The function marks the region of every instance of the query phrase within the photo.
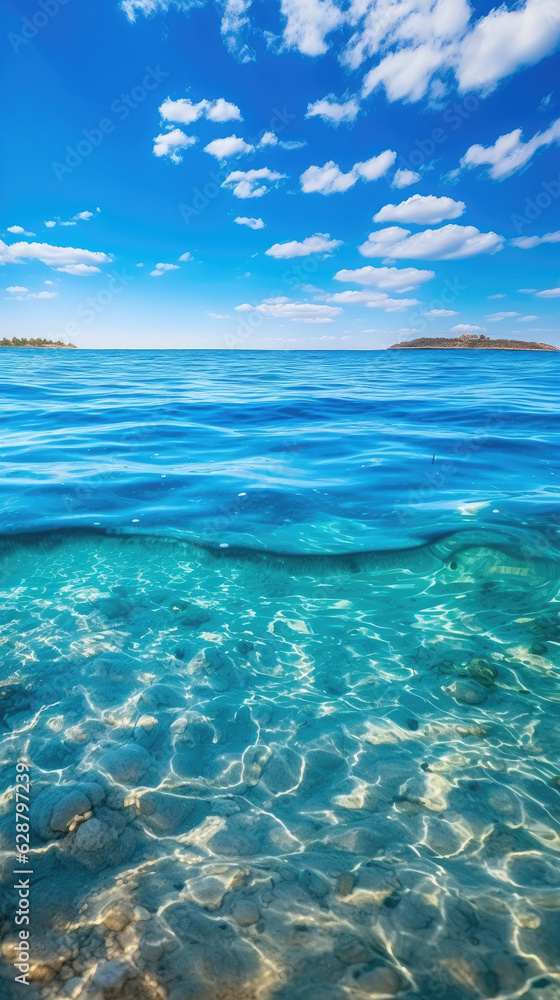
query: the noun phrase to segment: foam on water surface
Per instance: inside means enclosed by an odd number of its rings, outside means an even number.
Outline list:
[[[558,1000],[560,979],[559,552],[555,531],[517,528],[452,532],[405,550],[302,554],[193,544],[187,539],[142,533],[65,531],[3,537],[0,544],[2,822],[1,841],[5,878],[11,869],[13,761],[28,754],[33,786],[34,950],[31,996],[48,999],[117,997],[126,1000],[348,1000],[401,996],[411,1000],[477,1000],[480,996]],[[8,1000],[20,995],[10,965],[0,984]],[[4,958],[11,959],[12,931],[3,941]]]

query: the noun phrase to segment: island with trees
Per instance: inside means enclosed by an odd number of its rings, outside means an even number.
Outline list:
[[[484,335],[470,334],[462,334],[455,338],[438,337],[424,337],[391,345],[388,349],[392,350],[401,349],[454,349],[521,350],[558,351],[559,348],[543,343],[505,339],[491,339]]]
[[[77,349],[75,344],[67,344],[60,341],[52,341],[41,338],[22,338],[14,337],[10,339],[5,337],[0,342],[0,347],[31,348],[43,348],[66,349]]]

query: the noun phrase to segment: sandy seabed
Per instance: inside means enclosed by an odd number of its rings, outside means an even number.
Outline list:
[[[261,555],[232,548],[209,552],[172,538],[76,533],[5,539],[0,546],[1,753],[0,852],[4,885],[12,885],[15,760],[29,758],[32,789],[31,987],[14,983],[15,893],[5,893],[0,914],[3,956],[0,995],[7,1000],[289,1000],[360,1000],[398,996],[411,1000],[473,1000],[482,997],[558,1000],[560,994],[559,552],[536,534],[459,533],[409,552],[325,557]]]

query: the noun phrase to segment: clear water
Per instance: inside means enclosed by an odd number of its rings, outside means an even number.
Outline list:
[[[32,996],[158,1000],[361,1000],[399,995],[409,1000],[478,1000],[480,996],[549,1000],[560,997],[560,774],[558,432],[557,358],[553,355],[494,353],[300,354],[5,351],[1,357],[3,391],[1,469],[0,606],[2,783],[0,843],[5,878],[12,871],[14,761],[28,755],[32,786]],[[0,995],[20,996],[11,965],[14,925],[7,924]],[[11,922],[14,902],[8,892],[2,914]]]

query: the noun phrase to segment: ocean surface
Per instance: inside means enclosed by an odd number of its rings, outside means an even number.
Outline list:
[[[29,823],[31,907],[28,996],[35,1000],[375,1000],[395,996],[413,1000],[558,1000],[560,994],[560,408],[558,355],[533,352],[73,352],[6,349],[0,352],[0,862],[5,886],[14,876],[16,760],[29,765],[32,808],[20,821],[20,849]],[[16,893],[10,889],[0,905],[0,996],[15,1000]]]

